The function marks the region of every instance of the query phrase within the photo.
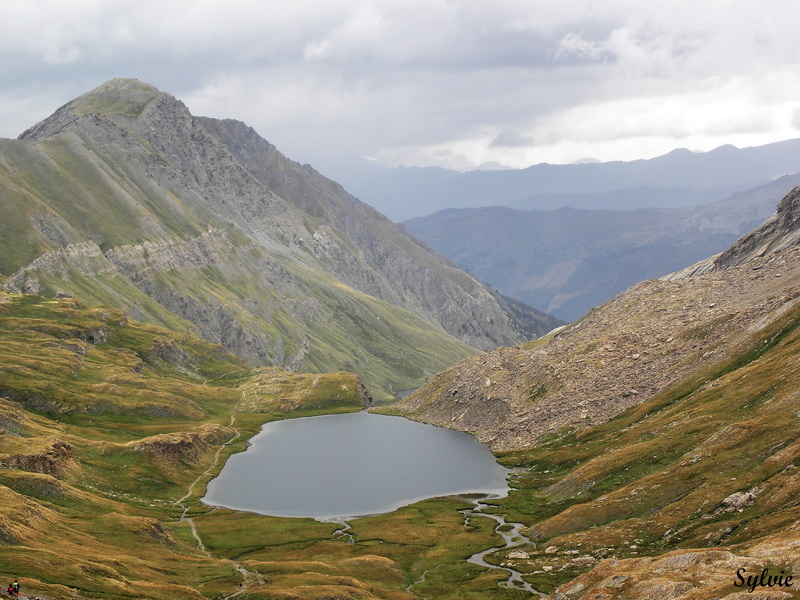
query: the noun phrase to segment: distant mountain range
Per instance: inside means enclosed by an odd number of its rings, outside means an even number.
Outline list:
[[[240,121],[196,118],[175,98],[135,79],[115,79],[70,102],[14,140],[0,140],[0,284],[10,291],[47,295],[68,294],[90,304],[121,308],[132,318],[149,321],[219,343],[254,365],[268,364],[315,371],[348,370],[358,373],[380,397],[417,386],[447,365],[477,351],[518,342],[550,329],[559,322],[507,299],[419,243],[406,232],[311,168],[292,162]]]
[[[639,281],[665,275],[724,250],[740,236],[766,219],[774,210],[775,200],[800,184],[799,173],[703,206],[674,208],[651,208],[635,210],[593,210],[565,208],[548,211],[532,211],[501,207],[447,210],[406,222],[406,227],[437,251],[447,256],[503,293],[567,321],[573,321]]]
[[[728,145],[701,154],[681,148],[654,159],[561,165],[539,164],[524,169],[508,170],[480,170],[461,172],[435,167],[403,167],[391,169],[371,165],[341,173],[338,178],[353,194],[397,222],[427,215],[443,209],[489,206],[508,206],[517,208],[546,210],[564,207],[594,209],[625,209],[698,205],[723,199],[734,193],[755,187],[800,170],[800,138],[760,146],[741,149]]]

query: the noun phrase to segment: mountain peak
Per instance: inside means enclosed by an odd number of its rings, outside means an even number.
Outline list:
[[[132,78],[115,78],[82,95],[71,103],[76,114],[98,113],[107,115],[121,114],[133,117],[138,116],[147,105],[155,99],[163,95],[161,91],[151,85]]]
[[[139,116],[150,103],[166,94],[151,85],[132,78],[116,78],[106,82],[62,106],[52,115],[22,133],[18,139],[28,139],[49,137],[56,134],[78,118],[90,114],[98,114],[107,117],[120,124],[128,124]]]

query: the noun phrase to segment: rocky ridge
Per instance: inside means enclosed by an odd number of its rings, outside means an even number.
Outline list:
[[[526,323],[536,323],[534,335],[544,333],[555,321],[540,313],[521,316],[506,308],[503,301],[495,291],[473,279],[458,276],[459,266],[433,252],[399,225],[392,223],[378,212],[351,195],[340,184],[326,178],[310,166],[291,161],[244,123],[230,119],[222,120],[199,118],[202,125],[223,144],[256,179],[297,208],[326,224],[301,242],[312,248],[316,255],[323,256],[339,278],[360,290],[441,323],[446,331],[473,346],[486,350],[505,344],[514,336],[530,337],[525,330]],[[490,318],[515,334],[488,334],[476,320],[464,319],[464,312],[479,314],[488,312]],[[337,234],[344,233],[357,247],[362,264],[357,263],[350,252],[336,243]],[[389,288],[371,273],[377,272],[393,284]],[[462,295],[466,291],[471,305],[465,306]],[[435,295],[425,290],[437,290]]]

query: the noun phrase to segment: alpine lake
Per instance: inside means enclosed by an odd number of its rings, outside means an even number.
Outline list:
[[[507,495],[508,470],[497,463],[492,453],[468,434],[414,422],[400,417],[361,412],[290,419],[268,423],[252,438],[246,451],[230,457],[218,476],[209,483],[203,503],[278,517],[310,517],[320,520],[336,520],[386,513],[423,499],[458,494]]]

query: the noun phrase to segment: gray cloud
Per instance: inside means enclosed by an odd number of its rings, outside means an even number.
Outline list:
[[[522,135],[518,132],[512,131],[503,131],[492,140],[490,147],[498,147],[513,148],[532,146],[535,142],[533,138]]]
[[[291,4],[253,0],[163,1],[79,0],[7,0],[0,4],[0,57],[5,67],[0,95],[0,136],[12,137],[65,102],[110,78],[135,76],[179,97],[197,114],[243,119],[295,159],[315,164],[368,157],[392,164],[439,164],[464,168],[490,162],[521,166],[535,162],[569,162],[585,156],[628,159],[681,146],[704,149],[725,143],[750,145],[798,135],[800,42],[792,31],[800,8],[793,0],[775,0],[764,6],[742,0],[701,4],[686,0],[655,1],[617,0],[599,4],[591,0],[493,0],[294,0]]]

